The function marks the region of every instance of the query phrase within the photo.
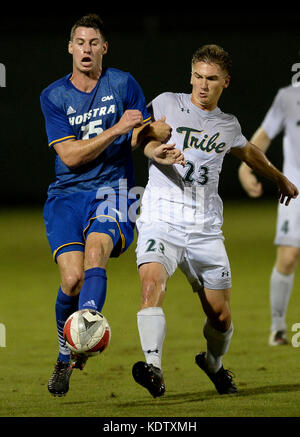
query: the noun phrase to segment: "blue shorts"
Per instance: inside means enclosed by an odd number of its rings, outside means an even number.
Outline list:
[[[134,238],[134,229],[135,223],[131,221],[128,212],[133,200],[128,200],[127,192],[122,192],[122,194],[112,190],[111,194],[100,196],[99,191],[77,192],[62,196],[48,197],[44,207],[44,218],[47,237],[50,245],[54,260],[62,253],[72,251],[80,251],[84,252],[86,237],[92,232],[105,233],[111,237],[114,246],[111,257],[117,257],[129,247]]]

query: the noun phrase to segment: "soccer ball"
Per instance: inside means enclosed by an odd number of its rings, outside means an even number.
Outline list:
[[[64,326],[63,334],[67,347],[73,352],[79,354],[83,353],[89,356],[93,356],[101,353],[106,349],[109,344],[111,336],[111,332],[109,324],[107,320],[100,312],[90,309],[83,309],[75,312],[68,318]]]

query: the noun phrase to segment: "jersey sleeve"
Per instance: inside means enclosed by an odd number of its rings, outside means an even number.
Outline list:
[[[48,143],[49,147],[53,147],[57,143],[71,139],[76,137],[70,125],[67,117],[65,113],[53,103],[52,103],[47,94],[42,93],[40,98],[41,108],[45,119],[46,131],[48,139]]]
[[[151,115],[147,108],[145,99],[144,94],[140,86],[136,80],[129,74],[128,78],[126,94],[125,103],[125,109],[137,109],[142,112],[143,118],[143,123],[147,123],[151,121]]]
[[[282,99],[282,90],[279,90],[274,99],[272,104],[265,117],[262,123],[262,127],[265,131],[271,140],[284,129],[284,115]]]
[[[235,117],[235,126],[234,139],[231,145],[231,148],[242,148],[246,146],[247,141],[246,137],[242,134],[241,127],[237,119]]]
[[[167,94],[168,93],[163,93],[154,98],[150,104],[151,105],[151,109],[153,112],[153,116],[155,120],[159,120],[164,115],[162,112],[161,102],[163,99]]]

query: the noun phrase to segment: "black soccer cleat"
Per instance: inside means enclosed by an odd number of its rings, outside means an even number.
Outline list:
[[[269,338],[269,345],[272,346],[287,345],[288,343],[287,335],[285,330],[280,330],[278,331],[272,331]]]
[[[165,392],[165,388],[163,375],[161,369],[145,362],[139,361],[133,365],[132,372],[133,377],[136,382],[146,388],[149,392],[154,398],[162,396]]]
[[[72,369],[69,362],[68,363],[58,360],[57,361],[54,368],[53,373],[49,380],[48,385],[48,389],[50,393],[54,396],[60,397],[66,395],[69,389],[69,380],[72,373]]]
[[[72,352],[71,355],[71,361],[70,365],[72,369],[76,369],[83,370],[89,357],[85,354],[76,354]]]
[[[233,376],[232,372],[226,369],[222,366],[216,373],[212,373],[208,371],[206,361],[206,356],[205,351],[196,355],[195,359],[196,363],[207,375],[214,384],[219,394],[233,394],[238,392],[237,388],[233,381]]]

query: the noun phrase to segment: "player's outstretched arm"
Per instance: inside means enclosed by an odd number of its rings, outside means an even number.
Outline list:
[[[185,167],[185,159],[183,154],[179,150],[175,148],[175,144],[162,144],[157,141],[151,141],[144,147],[144,154],[150,159],[160,164],[168,165],[179,164]]]
[[[136,127],[142,127],[143,119],[141,112],[138,110],[126,110],[118,122],[113,126],[107,129],[90,139],[70,140],[59,143],[54,146],[55,149],[62,161],[70,168],[76,168],[94,160],[116,139],[120,136],[129,132]]]
[[[298,191],[297,187],[286,178],[268,159],[262,150],[253,144],[249,142],[247,142],[246,146],[242,148],[232,148],[230,152],[236,156],[244,162],[254,171],[272,181],[277,185],[279,191],[279,195],[280,203],[285,203],[285,205],[288,205],[291,199],[298,197]]]
[[[261,196],[263,192],[263,188],[261,183],[257,179],[252,170],[247,164],[243,162],[240,166],[238,172],[240,182],[242,186],[247,193],[251,197],[257,197]],[[271,140],[268,136],[264,129],[261,126],[254,134],[250,141],[250,142],[254,144],[258,147],[265,153],[271,144]]]

